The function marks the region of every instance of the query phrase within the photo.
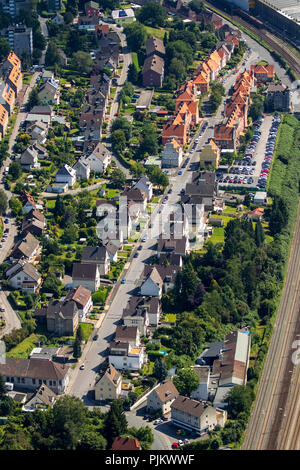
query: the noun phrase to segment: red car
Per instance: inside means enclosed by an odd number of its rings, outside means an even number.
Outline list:
[[[180,445],[176,442],[173,442],[172,446],[173,450],[174,448],[178,448],[179,446]]]
[[[117,113],[116,111],[115,116],[118,116],[118,112]]]

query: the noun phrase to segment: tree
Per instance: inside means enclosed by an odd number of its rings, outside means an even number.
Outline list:
[[[168,177],[158,166],[154,165],[150,165],[147,169],[146,171],[150,181],[155,185],[159,186],[163,188],[167,187],[169,184],[169,179]]]
[[[79,325],[76,332],[76,339],[77,339],[81,342],[83,341],[84,337],[82,328],[80,324]]]
[[[29,111],[35,106],[39,105],[40,103],[40,99],[39,99],[37,87],[34,87],[30,93],[28,101],[26,106],[28,111]]]
[[[112,188],[121,189],[123,189],[125,185],[126,181],[126,175],[118,168],[114,168],[110,176],[110,184]]]
[[[129,65],[128,71],[128,75],[127,77],[129,82],[130,82],[135,85],[139,84],[138,83],[139,77],[138,71],[135,65],[133,63]]]
[[[12,197],[9,201],[9,206],[13,215],[16,216],[17,216],[20,214],[21,214],[23,207],[21,202],[18,198],[14,197]]]
[[[199,378],[193,369],[189,368],[185,368],[187,369],[183,369],[179,370],[173,380],[175,386],[178,390],[180,394],[180,395],[189,396],[193,391],[197,390],[198,387],[200,383],[200,379]]]
[[[198,14],[203,12],[205,8],[204,6],[204,2],[201,0],[192,0],[189,5],[190,8]]]
[[[131,165],[130,172],[134,178],[139,178],[145,173],[145,169],[143,165],[141,163],[135,162],[135,163]]]
[[[5,382],[1,374],[0,375],[0,400],[2,400],[2,398],[6,395],[7,391],[7,389],[5,385]]]
[[[119,129],[120,130],[115,130],[111,135],[111,142],[113,150],[119,155],[123,153],[126,147],[126,139],[125,134],[123,130]]]
[[[149,2],[137,11],[136,15],[138,21],[139,21],[147,26],[156,27],[163,27],[166,21],[167,15],[163,7],[159,3],[155,2]]]
[[[8,42],[4,38],[0,38],[0,62],[5,58],[7,57],[10,51],[10,46]]]
[[[126,118],[122,117],[117,117],[112,123],[111,127],[111,131],[112,133],[116,131],[117,130],[122,130],[124,133],[126,140],[126,142],[128,142],[131,136],[132,128],[132,126],[130,122]],[[125,89],[129,86],[127,81],[124,85]],[[129,94],[129,89],[126,93],[128,92]]]
[[[144,25],[137,21],[134,22],[130,24],[129,24],[124,27],[124,32],[126,36],[127,43],[129,47],[131,50],[136,52],[140,51],[143,46],[144,46],[147,36],[147,31]]]
[[[89,431],[85,432],[79,443],[76,448],[76,450],[82,450],[87,451],[89,450],[94,451],[101,450],[105,450],[107,445],[106,439],[96,431],[91,430],[87,430]]]
[[[87,422],[87,411],[81,399],[71,396],[65,395],[57,400],[53,407],[53,432],[56,438],[56,443],[58,448],[68,450],[74,450],[82,436],[84,435]]]
[[[145,426],[138,429],[134,427],[132,427],[128,429],[128,433],[125,434],[129,436],[129,437],[136,438],[139,442],[143,450],[150,450],[152,445],[154,441],[154,436],[152,431],[150,427],[149,426]]]
[[[255,240],[256,244],[258,247],[262,245],[264,243],[265,237],[262,225],[260,220],[258,220],[255,227]]]
[[[263,114],[264,108],[264,101],[262,96],[258,94],[254,94],[252,97],[252,102],[249,111],[249,117],[251,117],[253,121],[255,121]]]
[[[66,24],[71,24],[74,18],[73,14],[69,11],[66,11],[65,15],[64,13],[64,20]]]
[[[231,389],[226,398],[228,405],[227,409],[228,413],[228,417],[232,419],[236,419],[239,414],[243,412],[249,415],[251,407],[252,402],[254,398],[254,393],[252,389],[248,385],[246,386],[237,385]]]
[[[21,176],[22,172],[22,168],[19,162],[11,162],[9,166],[9,173],[12,177],[13,182],[14,181],[18,179]]]
[[[0,216],[1,216],[6,212],[8,205],[8,200],[4,190],[2,189],[0,189]]]
[[[116,437],[120,436],[127,432],[127,421],[123,409],[122,400],[114,400],[111,405],[110,409],[106,417],[104,430],[104,434],[107,440],[108,448],[111,448],[112,443]]]
[[[77,359],[81,357],[82,353],[81,347],[81,343],[79,339],[76,336],[76,338],[73,345],[73,357]]]
[[[60,57],[57,46],[54,40],[50,40],[48,44],[46,53],[45,58],[45,65],[48,66],[52,66],[56,64],[59,64],[61,60]]]
[[[79,70],[84,73],[88,74],[92,71],[93,65],[93,61],[89,53],[88,52],[80,51],[76,51],[78,52],[74,52],[72,58],[71,63],[72,67],[76,70]]]
[[[71,244],[75,242],[78,238],[78,232],[77,228],[73,225],[68,225],[64,230],[64,232],[61,238],[62,243],[67,244]]]
[[[60,195],[58,193],[58,195],[55,202],[54,213],[55,218],[57,218],[59,216],[64,216],[65,212],[65,205]]]
[[[167,377],[168,373],[168,370],[165,364],[162,359],[161,357],[157,358],[154,365],[153,374],[158,380],[159,382],[163,382]]]

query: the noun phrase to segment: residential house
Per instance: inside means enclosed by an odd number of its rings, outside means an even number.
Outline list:
[[[97,264],[81,263],[73,263],[72,280],[72,286],[75,288],[81,285],[86,288],[92,292],[97,291],[100,285],[100,273],[99,268]]]
[[[141,297],[135,296],[131,296],[126,307],[123,311],[123,321],[126,326],[137,326],[139,329],[140,335],[143,336],[147,335],[148,326],[157,327],[158,325],[161,312],[161,305],[160,301],[158,297],[148,296]]]
[[[12,88],[14,92],[16,97],[17,97],[20,92],[22,88],[23,83],[22,82],[22,75],[21,71],[18,66],[14,66],[9,73],[7,77],[6,81],[11,88]]]
[[[106,246],[100,245],[102,246],[98,246],[92,247],[88,246],[83,248],[81,261],[85,264],[95,264],[98,266],[100,275],[107,275],[110,270],[110,261]]]
[[[268,201],[267,196],[267,192],[263,191],[257,191],[254,196],[253,201],[254,204],[267,204]]]
[[[53,71],[48,70],[44,70],[42,73],[41,78],[42,82],[45,83],[49,80],[53,81],[54,79],[54,75]]]
[[[88,1],[88,2],[84,4],[84,9],[86,17],[87,16],[96,16],[98,17],[100,12],[99,3],[98,3],[94,1]]]
[[[41,103],[45,103],[49,104],[58,105],[60,101],[60,98],[59,85],[58,81],[51,80],[47,80],[41,87],[38,93],[39,98],[41,102]]]
[[[161,87],[164,79],[164,61],[159,55],[153,54],[145,59],[142,71],[143,81],[143,86],[146,87],[157,87],[157,88]]]
[[[78,326],[78,309],[76,303],[72,300],[68,300],[64,299],[63,301],[55,300],[51,302],[45,307],[40,308],[36,309],[34,314],[40,323],[46,324],[48,331],[56,335],[61,336],[73,336],[75,333]]]
[[[33,196],[32,198],[31,194],[26,191],[24,191],[22,195],[19,198],[23,206],[23,213],[25,213],[25,214],[36,208],[35,202]]]
[[[47,0],[48,7],[48,11],[50,12],[61,11],[62,9],[62,0]]]
[[[7,75],[10,71],[12,68],[17,67],[21,72],[21,61],[14,51],[12,50],[11,50],[7,57],[3,62],[1,65],[1,69],[4,75]]]
[[[215,142],[212,138],[211,138],[201,150],[200,155],[200,167],[211,166],[215,168],[218,168],[220,160],[221,153],[221,149],[220,148]]]
[[[111,154],[108,150],[103,144],[99,142],[93,150],[91,154],[84,158],[85,162],[89,165],[91,171],[93,171],[96,173],[105,173],[109,164],[111,163]]]
[[[23,170],[28,171],[33,170],[31,169],[36,169],[40,168],[40,164],[38,161],[38,154],[35,148],[31,145],[21,154],[20,161],[20,163]]]
[[[61,168],[60,168],[56,174],[55,179],[56,183],[68,183],[68,188],[72,188],[76,181],[76,170],[68,165],[66,164]]]
[[[135,16],[134,11],[131,7],[130,9],[113,10],[111,14],[114,21],[117,25],[124,26],[122,25],[127,24],[131,23],[136,20]]]
[[[19,260],[6,270],[5,274],[9,283],[13,289],[30,293],[36,293],[39,289],[42,281],[42,277],[40,273],[36,269],[33,265],[25,261]]]
[[[125,437],[126,438],[120,437],[116,437],[113,442],[111,450],[118,451],[125,451],[142,450],[141,446],[138,440],[137,440],[133,438]]]
[[[28,233],[30,233],[35,236],[41,237],[46,226],[46,220],[43,214],[38,211],[34,209],[33,209],[23,217],[21,232],[26,235]]]
[[[139,206],[141,211],[145,211],[147,206],[147,198],[146,194],[141,191],[140,189],[136,188],[132,187],[134,188],[125,188],[123,192],[121,194],[122,197],[126,197],[129,204],[131,202]]]
[[[115,368],[111,363],[109,365],[102,377],[98,381],[95,386],[95,400],[99,401],[114,400],[119,398],[121,394],[122,380],[122,376]]]
[[[64,23],[64,19],[62,15],[60,13],[56,13],[54,17],[51,19],[51,23],[55,24],[60,25]]]
[[[149,275],[154,271],[152,270],[156,270],[160,277],[162,281],[162,292],[164,293],[173,288],[174,286],[175,281],[179,268],[178,266],[174,265],[169,265],[165,266],[161,264],[157,264],[154,266],[146,264],[144,267],[144,279],[147,279]],[[146,294],[141,294],[144,295],[148,295]]]
[[[57,399],[57,395],[48,387],[43,383],[34,393],[27,396],[26,403],[22,406],[22,411],[30,411],[30,412],[38,410],[43,411],[47,410],[48,408],[52,408],[55,403]]]
[[[116,329],[115,336],[115,341],[118,342],[126,342],[130,344],[130,346],[140,346],[140,335],[139,330],[137,326],[132,326],[132,327],[124,325],[118,325]]]
[[[198,377],[200,382],[198,388],[194,391],[191,394],[191,398],[201,401],[204,400],[208,400],[209,394],[210,369],[210,367],[208,366],[201,366],[197,365],[192,367],[193,371],[195,372]]]
[[[107,252],[107,253],[109,257],[110,263],[115,262],[117,262],[118,258],[118,249],[120,248],[119,244],[115,244],[113,241],[109,240],[105,245]]]
[[[257,222],[259,220],[261,221],[263,217],[264,213],[264,208],[257,208],[252,211],[248,212],[247,216],[248,220],[253,220],[251,221]]]
[[[9,115],[9,117],[12,113],[15,105],[15,101],[16,97],[15,93],[11,86],[6,82],[4,81],[0,82],[0,104],[5,108]]]
[[[123,315],[122,317],[124,325],[128,327],[132,327],[137,326],[139,331],[140,336],[146,336],[148,332],[149,320],[149,313],[150,305],[147,305],[144,298],[136,297],[131,296],[129,299],[127,306],[123,311]]]
[[[171,137],[167,143],[165,144],[162,156],[162,168],[173,168],[180,167],[182,163],[183,157],[183,150],[180,144],[176,138],[177,137]]]
[[[26,128],[26,133],[28,133],[31,137],[31,142],[40,144],[41,145],[45,144],[47,139],[48,129],[48,124],[45,123],[40,121],[41,122],[34,122],[33,124],[29,124]]]
[[[153,267],[150,272],[149,271],[147,275],[140,288],[140,293],[142,296],[146,296],[155,297],[161,298],[162,294],[163,281],[156,267]]]
[[[266,100],[266,104],[269,109],[273,111],[291,112],[291,94],[290,89],[285,85],[280,82],[278,83],[273,83],[269,84],[267,91]]]
[[[186,183],[185,195],[182,196],[181,199],[182,204],[191,203],[196,203],[204,205],[204,210],[207,211],[212,210],[212,209],[217,188],[216,187],[216,183],[215,172],[207,171],[203,171],[199,172],[192,172],[192,179],[191,183]],[[200,199],[192,201],[190,196],[196,196]]]
[[[214,407],[209,406],[207,402],[195,400],[194,399],[179,395],[173,402],[171,405],[171,422],[176,426],[193,431],[197,434],[201,435],[213,430],[218,425],[224,428],[227,417],[226,411],[220,410]]]
[[[76,171],[76,175],[77,179],[86,180],[88,180],[90,177],[90,166],[88,162],[86,161],[85,157],[81,157],[75,164],[72,168]]]
[[[144,193],[146,194],[148,202],[152,199],[153,193],[153,185],[147,176],[142,176],[139,180],[133,187],[133,189],[139,189]]]
[[[79,30],[85,31],[88,32],[95,33],[96,29],[96,28],[99,24],[99,20],[97,16],[80,16],[78,20],[77,26]]]
[[[147,39],[145,44],[146,50],[146,57],[148,57],[154,55],[160,56],[162,58],[166,57],[165,56],[165,48],[164,43],[162,40],[152,36]]]
[[[265,83],[271,81],[273,81],[274,77],[274,65],[266,64],[268,65],[252,64],[249,69],[253,72],[256,79],[258,83],[261,82]]]
[[[26,116],[26,121],[31,122],[43,122],[49,125],[51,122],[54,115],[54,113],[50,105],[40,105],[38,106],[34,106]]]
[[[140,370],[143,366],[143,365],[147,360],[147,356],[144,347],[138,346],[131,346],[130,342],[124,341],[111,341],[109,348],[109,355],[108,360],[110,364],[113,364],[116,369],[121,370]]]
[[[179,395],[179,393],[177,389],[171,380],[168,380],[154,388],[151,392],[147,397],[147,410],[152,411],[160,411],[164,415],[170,412],[172,404]]]
[[[177,239],[172,236],[169,238],[164,238],[163,235],[160,235],[157,242],[157,255],[159,258],[162,254],[166,254],[170,253],[180,255],[185,257],[189,249],[189,241],[187,237],[186,236],[180,237],[182,238]]]
[[[60,364],[46,359],[24,359],[7,357],[4,363],[0,362],[0,373],[4,379],[5,382],[13,383],[16,388],[21,389],[31,390],[35,391],[43,384],[49,387],[54,393],[59,394],[64,393],[69,382],[70,370],[71,369],[64,364]]]
[[[40,243],[31,233],[27,233],[27,235],[22,239],[15,244],[11,254],[11,259],[14,260],[24,259],[32,263],[40,252]]]
[[[75,302],[78,310],[79,321],[85,321],[86,317],[93,307],[91,291],[80,285],[76,289],[74,288],[70,289],[66,297],[65,296],[65,301],[71,301]]]

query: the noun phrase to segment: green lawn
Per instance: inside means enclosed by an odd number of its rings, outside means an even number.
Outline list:
[[[146,25],[146,29],[148,33],[152,36],[154,36],[162,40],[164,39],[164,37],[166,30],[162,28],[163,29],[154,28],[147,26]]]
[[[89,338],[94,328],[94,325],[89,323],[80,323],[80,325],[82,329],[83,333],[83,337],[84,341],[87,341]]]
[[[224,243],[224,227],[215,227],[212,236],[207,240],[215,244],[218,243]]]
[[[138,72],[140,71],[139,61],[138,58],[138,54],[136,52],[132,52],[131,54],[132,60],[132,62],[135,66]]]
[[[171,313],[169,314],[165,314],[165,316],[164,317],[166,321],[174,323],[176,322],[176,314],[171,314]]]
[[[19,344],[9,352],[7,353],[7,357],[20,358],[28,358],[28,357],[31,352],[36,346],[36,344],[39,340],[39,335],[33,334],[32,334],[27,338],[25,339]]]

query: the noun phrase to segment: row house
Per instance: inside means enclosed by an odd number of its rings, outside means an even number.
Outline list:
[[[142,73],[143,79],[143,84],[146,88],[147,86],[154,87],[161,87],[163,82],[164,76],[164,67],[165,47],[163,41],[155,37],[151,37],[147,39],[145,46],[146,48],[146,58],[144,62]]]
[[[236,151],[236,149],[239,144],[240,135],[243,133],[247,126],[248,116],[248,111],[250,99],[250,93],[252,88],[256,81],[253,70],[246,70],[237,76],[232,97],[225,105],[224,119],[223,122],[214,127],[214,140],[219,147],[233,151]]]
[[[2,104],[0,104],[0,141],[2,140],[5,135],[7,131],[9,114],[8,113],[8,112]]]
[[[16,95],[14,91],[7,82],[3,81],[2,80],[2,84],[0,81],[0,104],[5,108],[9,115],[9,116],[12,114],[15,104]]]
[[[22,223],[22,229],[21,227],[22,234],[26,235],[28,232],[35,236],[41,237],[46,227],[46,221],[45,217],[42,213],[35,209],[32,209],[31,211],[24,215]]]

